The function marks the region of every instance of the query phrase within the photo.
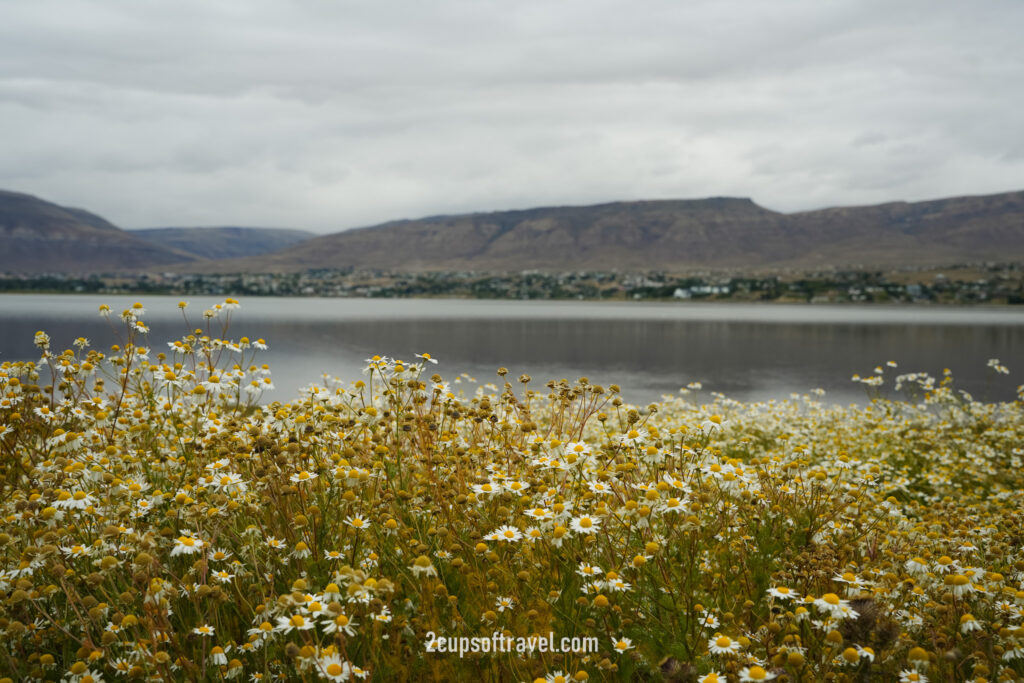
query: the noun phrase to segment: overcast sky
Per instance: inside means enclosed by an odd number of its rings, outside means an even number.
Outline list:
[[[744,196],[779,211],[1024,190],[1024,2],[943,0],[538,0],[237,0],[0,0],[0,187],[91,210],[123,227],[238,225],[297,227],[323,232],[433,214],[636,199]]]

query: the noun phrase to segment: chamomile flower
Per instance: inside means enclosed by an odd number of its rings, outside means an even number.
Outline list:
[[[854,646],[860,656],[861,659],[866,659],[871,662],[874,662],[875,658],[875,653],[873,649],[869,647],[864,647],[858,644]]]
[[[616,577],[605,581],[605,587],[612,592],[628,592],[632,589],[632,585],[620,578]]]
[[[523,514],[526,516],[541,522],[550,520],[554,518],[554,514],[552,510],[542,507],[536,507],[525,511]]]
[[[573,518],[570,524],[570,528],[578,534],[592,534],[600,529],[600,518],[592,515],[584,515]]]
[[[105,683],[102,673],[91,668],[87,668],[80,673],[73,676],[69,679],[69,683]]]
[[[681,513],[685,511],[684,502],[675,497],[670,497],[660,502],[660,510],[664,513],[672,514],[675,513]]]
[[[351,677],[352,671],[349,663],[336,654],[332,654],[316,659],[316,672],[322,679],[330,681],[346,681]]]
[[[326,620],[321,620],[320,624],[324,633],[329,634],[335,633],[339,631],[351,637],[356,634],[356,621],[343,613],[341,613]]]
[[[945,585],[949,587],[954,596],[961,597],[975,590],[971,582],[969,577],[963,574],[950,574],[945,577],[944,581]]]
[[[648,439],[649,435],[648,431],[645,429],[636,429],[634,428],[619,437],[619,442],[624,446],[640,446]]]
[[[965,634],[982,629],[984,625],[976,619],[973,615],[968,613],[961,616],[960,621],[960,631]]]
[[[268,621],[261,621],[258,625],[252,628],[248,629],[247,634],[251,640],[261,641],[269,639],[274,634],[274,626]]]
[[[90,553],[90,548],[81,544],[77,544],[72,546],[62,546],[61,551],[66,555],[73,558],[87,557]]]
[[[707,631],[712,631],[718,628],[720,624],[719,619],[714,614],[707,611],[705,611],[700,614],[699,623],[702,628]]]
[[[840,599],[835,593],[828,593],[819,598],[814,600],[813,604],[822,612],[826,612],[836,618],[844,618],[857,615],[850,607],[849,601]]]
[[[701,427],[704,430],[710,432],[720,430],[729,422],[720,415],[718,414],[712,414],[702,422]]]
[[[766,671],[762,666],[752,666],[741,669],[739,673],[739,680],[743,683],[749,683],[768,680],[776,678],[777,674]]]
[[[517,527],[509,525],[504,525],[485,537],[488,540],[504,542],[515,542],[520,540],[523,536],[522,532]]]
[[[171,552],[171,556],[195,554],[201,552],[205,544],[203,540],[190,535],[183,534],[174,540],[174,547]]]
[[[999,374],[1009,374],[1008,368],[1001,363],[998,359],[989,359],[986,366],[993,370]]]
[[[212,577],[217,581],[221,583],[228,583],[233,580],[235,575],[227,571],[222,570],[212,572]]]
[[[612,639],[612,646],[616,653],[622,654],[635,647],[633,644],[631,639],[622,636],[617,639]]]
[[[216,666],[225,666],[228,662],[225,649],[220,646],[214,646],[210,652],[210,662]]]
[[[514,494],[523,495],[530,486],[530,484],[526,482],[516,481],[503,482],[503,487],[508,491]]]
[[[316,479],[319,475],[314,472],[310,472],[306,470],[302,470],[297,473],[292,475],[289,479],[293,484],[307,483]]]
[[[229,560],[233,555],[232,551],[222,548],[215,548],[210,551],[209,560],[219,562]]]
[[[799,599],[799,596],[790,588],[783,586],[777,586],[769,588],[768,592],[770,596],[776,599],[787,600],[794,600]]]
[[[567,456],[572,455],[578,458],[586,458],[593,450],[592,446],[584,442],[569,442],[564,446],[564,451]]]
[[[495,602],[495,607],[500,613],[507,609],[511,610],[515,606],[516,602],[515,597],[509,597],[499,596]]]
[[[362,530],[369,528],[370,524],[368,520],[361,516],[356,515],[346,517],[345,524],[355,529]]]
[[[119,657],[111,660],[109,664],[110,668],[114,670],[118,674],[127,676],[131,670],[133,665],[131,661],[123,657]]]
[[[276,619],[277,625],[275,630],[286,634],[294,630],[305,631],[314,628],[316,624],[315,620],[299,613],[289,616],[283,616]]]
[[[728,636],[720,634],[717,634],[708,640],[708,649],[712,654],[721,655],[728,655],[737,653],[740,649],[741,645],[738,641],[733,639]]]
[[[218,476],[214,476],[213,486],[219,491],[227,493],[245,493],[248,487],[240,474],[234,473],[226,473]]]
[[[78,490],[73,493],[63,491],[59,494],[57,499],[52,504],[53,507],[60,509],[84,510],[89,507],[95,505],[97,501],[92,494],[82,490]]]
[[[485,482],[487,483],[473,485],[472,488],[473,492],[478,496],[496,495],[502,491],[501,485],[490,482]]]
[[[928,563],[923,559],[919,557],[915,557],[906,561],[904,565],[907,571],[911,574],[921,576],[928,574],[929,568]]]
[[[410,567],[410,570],[417,576],[436,577],[438,572],[426,555],[419,555]]]

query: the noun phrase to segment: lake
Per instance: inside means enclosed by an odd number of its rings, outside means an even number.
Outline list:
[[[865,388],[851,381],[851,374],[869,375],[876,365],[897,361],[899,372],[927,371],[938,377],[946,366],[953,371],[958,386],[985,400],[1012,400],[1024,374],[1024,308],[980,308],[756,304],[496,301],[471,300],[247,298],[233,315],[230,337],[264,338],[271,348],[259,358],[270,365],[277,388],[266,400],[290,400],[304,386],[328,373],[347,382],[360,378],[366,359],[377,354],[412,360],[415,353],[428,352],[441,362],[434,369],[450,380],[465,372],[480,383],[499,382],[495,369],[507,366],[511,379],[528,372],[538,388],[549,379],[588,377],[593,383],[621,385],[626,400],[646,404],[697,380],[703,384],[703,398],[713,391],[741,400],[780,398],[821,387],[828,402],[864,402]],[[35,330],[46,330],[57,352],[69,347],[74,338],[85,335],[100,350],[116,341],[109,324],[97,314],[104,302],[117,314],[137,300],[145,305],[151,345],[158,350],[188,330],[176,306],[180,296],[0,295],[0,361],[38,359],[32,343]],[[188,311],[193,325],[202,323],[202,311],[223,298],[191,297]],[[994,376],[985,363],[995,357],[1010,367],[1010,376]]]

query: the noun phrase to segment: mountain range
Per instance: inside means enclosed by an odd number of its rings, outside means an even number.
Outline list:
[[[837,208],[786,214],[766,209],[745,198],[619,202],[589,206],[541,208],[405,220],[317,237],[285,249],[251,258],[192,265],[190,269],[250,272],[292,271],[310,268],[340,268],[410,270],[666,270],[706,267],[746,268],[759,267],[876,266],[919,265],[1024,259],[1024,191],[984,196],[961,197],[912,203],[896,202],[872,206]]]
[[[171,228],[125,231],[88,212],[63,207],[26,195],[0,191],[0,234],[7,248],[0,251],[0,271],[72,271],[77,272],[171,270],[182,272],[288,272],[325,268],[408,270],[682,270],[707,267],[746,268],[874,267],[1024,260],[1024,191],[788,213],[773,212],[745,198],[637,201],[426,217],[317,236],[304,232],[248,228]]]
[[[80,209],[62,207],[29,195],[0,190],[0,272],[66,272],[127,271],[195,260],[193,255],[151,243],[118,228],[99,216]]]
[[[39,273],[139,272],[228,258],[249,257],[284,248],[313,237],[313,233],[297,230],[238,227],[121,229],[100,216],[81,209],[60,206],[27,194],[0,190],[0,272]]]
[[[201,259],[220,259],[253,256],[283,249],[316,236],[311,232],[289,229],[224,226],[220,227],[179,227],[132,229],[131,233],[151,243],[187,253]]]

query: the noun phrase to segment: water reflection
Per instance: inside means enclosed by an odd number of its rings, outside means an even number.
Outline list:
[[[837,307],[747,307],[752,312],[745,321],[736,305],[676,307],[633,305],[629,308],[584,304],[524,304],[520,302],[385,301],[381,302],[260,299],[246,301],[232,327],[232,336],[266,337],[272,349],[260,357],[274,369],[277,399],[286,400],[325,371],[346,380],[357,379],[367,357],[378,354],[411,359],[414,353],[427,351],[443,361],[436,369],[449,379],[465,371],[481,382],[498,381],[494,373],[500,365],[508,368],[512,377],[528,372],[539,384],[548,379],[588,377],[596,383],[621,385],[628,400],[645,403],[697,380],[707,389],[745,400],[780,397],[821,387],[832,402],[864,400],[864,388],[849,382],[852,373],[868,374],[877,364],[894,359],[902,372],[923,370],[937,375],[949,366],[961,386],[981,398],[1011,400],[1023,369],[1015,361],[1024,345],[1024,319],[1014,311],[932,309],[909,325],[889,309],[852,309],[847,316]],[[67,348],[76,336],[88,336],[99,349],[115,341],[109,325],[96,314],[100,297],[0,296],[0,360],[33,358],[32,336],[36,329],[46,329],[57,349]],[[170,298],[148,297],[145,301],[154,345],[177,337],[187,331]],[[984,364],[994,356],[1010,366],[1012,376],[992,378]]]

